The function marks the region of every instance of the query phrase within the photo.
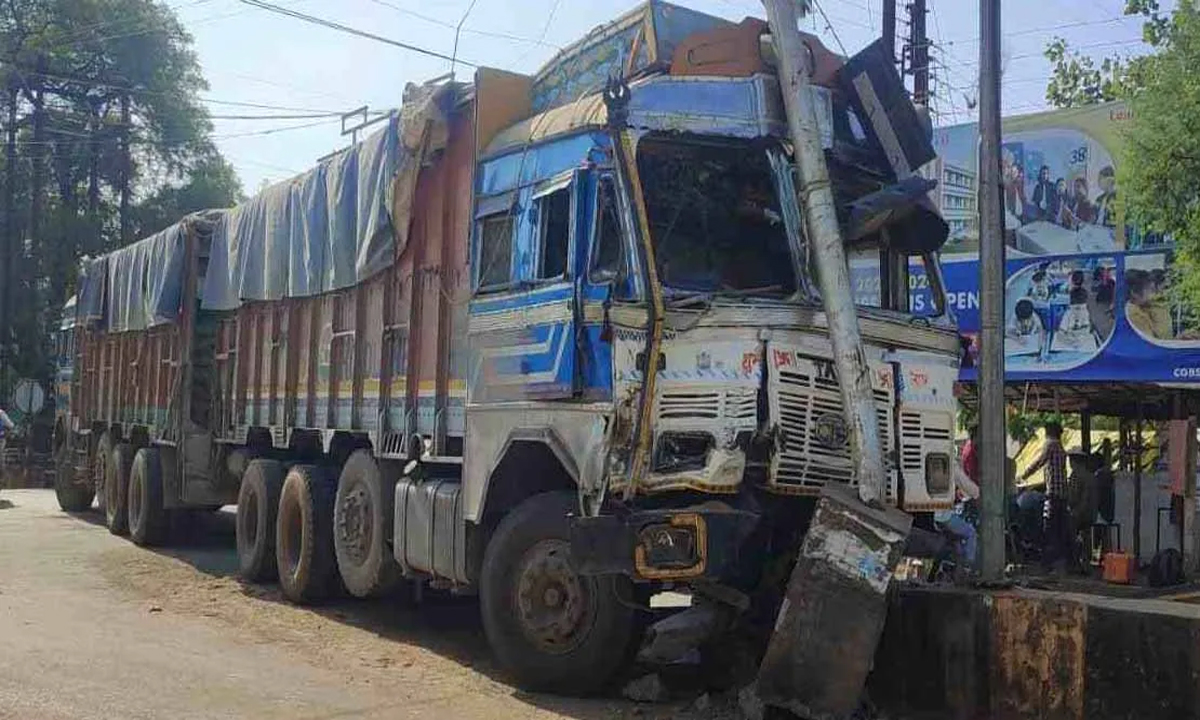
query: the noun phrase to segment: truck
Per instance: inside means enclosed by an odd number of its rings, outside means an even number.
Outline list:
[[[602,687],[644,639],[651,595],[667,589],[688,593],[709,617],[694,644],[767,636],[821,488],[855,482],[826,319],[814,278],[767,24],[752,17],[737,23],[652,0],[565,48],[533,77],[481,67],[469,83],[448,77],[405,88],[403,105],[380,132],[234,208],[194,213],[155,235],[83,264],[71,327],[69,397],[60,411],[58,495],[64,511],[85,511],[98,497],[109,529],[145,546],[168,542],[173,517],[235,503],[239,571],[248,582],[277,581],[288,600],[308,603],[340,591],[371,598],[421,586],[478,596],[488,644],[517,684],[533,689],[586,694]],[[852,258],[877,273],[874,295],[857,309],[886,458],[887,502],[921,518],[953,503],[954,384],[961,346],[946,299],[937,255],[948,229],[922,202],[934,183],[894,168],[919,135],[901,121],[913,112],[889,57],[841,58],[805,35],[825,149]],[[922,312],[913,312],[907,272],[922,263],[928,280]]]

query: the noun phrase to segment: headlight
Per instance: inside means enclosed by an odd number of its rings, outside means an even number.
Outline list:
[[[669,473],[703,469],[707,464],[709,450],[713,447],[714,439],[711,434],[702,432],[663,432],[656,443],[653,466],[656,473]]]
[[[931,497],[944,495],[950,492],[952,483],[950,468],[950,456],[943,453],[931,453],[925,457],[925,473],[926,491]]]

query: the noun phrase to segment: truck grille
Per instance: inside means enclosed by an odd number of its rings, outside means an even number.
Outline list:
[[[722,419],[729,421],[749,421],[752,426],[756,418],[757,406],[757,391],[753,388],[733,388],[722,391],[682,390],[676,389],[660,392],[657,412],[661,421],[715,420]]]
[[[825,483],[832,482],[855,486],[848,442],[840,444],[823,442],[817,433],[817,426],[824,415],[833,415],[841,419],[843,410],[838,381],[817,376],[816,365],[799,357],[784,368],[777,368],[770,375],[771,418],[779,423],[782,434],[781,448],[775,455],[769,484],[779,491],[795,494],[818,494]],[[890,377],[890,368],[880,365],[873,374],[875,400],[877,404],[880,440],[885,452],[885,467],[889,476],[888,499],[894,501],[897,475],[893,460],[895,445],[892,429],[894,417],[894,393],[890,385],[880,381],[882,377]]]
[[[900,416],[901,452],[901,470],[907,479],[924,479],[924,457],[928,443],[933,443],[941,447],[949,447],[952,440],[952,427],[953,417],[947,413],[927,413],[912,411],[904,411]]]

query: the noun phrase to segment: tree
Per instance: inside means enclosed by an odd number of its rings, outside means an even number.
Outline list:
[[[1114,55],[1098,61],[1071,48],[1065,39],[1056,36],[1047,44],[1044,55],[1053,65],[1045,96],[1048,103],[1057,109],[1117,100],[1123,98],[1136,90],[1142,83],[1144,57],[1124,58]],[[1127,0],[1124,14],[1144,16],[1143,39],[1148,44],[1157,48],[1163,37],[1169,21],[1161,15],[1158,0]]]
[[[1125,135],[1126,150],[1118,172],[1118,179],[1130,221],[1146,231],[1171,236],[1179,253],[1174,266],[1175,285],[1193,308],[1200,306],[1200,182],[1200,77],[1195,70],[1200,67],[1200,13],[1195,0],[1180,0],[1171,17],[1154,24],[1156,53],[1139,60],[1139,85],[1125,94],[1134,119]]]
[[[48,330],[58,322],[58,312],[73,286],[79,255],[97,255],[160,229],[190,211],[233,204],[241,194],[236,176],[211,143],[211,122],[198,94],[207,88],[187,33],[167,4],[148,0],[0,0],[0,83],[6,146],[3,161],[3,248],[8,247],[12,265],[9,277],[0,279],[8,295],[30,301],[0,304],[12,310],[0,324],[0,352],[15,343],[6,355],[18,374],[44,378],[49,372]]]

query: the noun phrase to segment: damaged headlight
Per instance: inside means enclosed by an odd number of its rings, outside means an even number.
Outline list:
[[[927,493],[931,496],[941,496],[950,493],[952,480],[951,475],[951,461],[949,455],[942,453],[929,453],[925,459],[925,480]]]
[[[708,454],[714,445],[714,437],[708,432],[665,432],[660,435],[656,444],[653,462],[654,473],[669,473],[701,470],[707,465]]]

